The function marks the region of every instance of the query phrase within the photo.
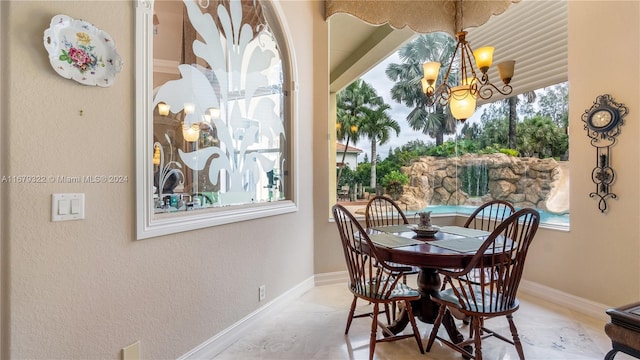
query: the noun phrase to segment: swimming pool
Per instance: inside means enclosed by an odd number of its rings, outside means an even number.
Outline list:
[[[446,205],[430,205],[420,211],[432,211],[432,215],[471,215],[477,207],[475,206],[462,205],[458,206]],[[569,227],[570,223],[570,214],[564,214],[560,215],[547,212],[537,209],[541,216],[540,222],[542,224],[565,227]]]

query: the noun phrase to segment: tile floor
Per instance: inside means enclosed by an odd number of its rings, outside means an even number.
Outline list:
[[[214,359],[219,360],[270,359],[287,360],[318,360],[367,359],[370,324],[370,318],[355,319],[347,336],[343,334],[349,307],[352,298],[345,284],[317,286],[279,311],[260,320],[260,324],[247,333],[245,337],[232,345]],[[519,298],[521,305],[514,317],[523,345],[527,360],[567,360],[602,359],[612,346],[603,329],[604,321],[587,317],[521,292]],[[415,339],[411,338],[395,342],[377,343],[374,359],[412,360],[449,359],[461,360],[461,355],[437,341],[429,353],[420,354]],[[510,360],[518,358],[515,348],[511,345],[494,338],[483,341],[483,352],[486,360]],[[487,327],[496,330],[502,329],[509,335],[506,319],[498,318],[487,321]],[[418,322],[425,347],[432,325]],[[634,358],[619,352],[615,360],[626,360]],[[468,334],[468,328],[459,322],[460,329],[463,334]],[[365,309],[368,305],[360,300],[358,308]]]

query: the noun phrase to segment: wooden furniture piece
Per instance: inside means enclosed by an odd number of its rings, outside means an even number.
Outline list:
[[[338,194],[338,201],[350,201],[349,192],[350,189],[348,185],[343,185],[338,191],[337,196]]]
[[[482,360],[482,340],[490,336],[494,336],[515,346],[520,359],[524,359],[524,354],[512,314],[520,308],[516,295],[523,271],[528,250],[538,228],[540,216],[535,209],[521,209],[506,219],[490,234],[469,262],[457,270],[441,270],[448,288],[440,292],[431,295],[431,299],[440,305],[438,316],[435,321],[426,350],[430,350],[436,338],[453,349],[470,358]],[[471,335],[469,339],[459,343],[453,343],[437,335],[438,329],[448,307],[454,308],[471,318]],[[484,319],[505,315],[509,323],[513,341],[485,327]],[[468,281],[467,275],[476,269],[480,275],[474,282]],[[466,345],[475,345],[475,352],[471,353]]]
[[[467,219],[463,227],[488,231],[492,231],[503,221],[515,212],[515,209],[511,203],[501,200],[493,200],[483,204],[474,211]]]
[[[440,231],[431,238],[419,238],[422,242],[416,245],[410,245],[390,248],[385,246],[375,245],[377,254],[389,262],[414,266],[420,268],[417,278],[417,283],[420,294],[420,300],[411,302],[413,313],[418,320],[427,323],[434,323],[440,307],[438,303],[431,300],[430,295],[438,293],[441,289],[442,282],[439,269],[456,269],[465,267],[474,256],[476,252],[461,252],[434,245],[439,241],[443,240],[448,241],[462,238],[462,236]],[[450,313],[446,312],[442,320],[442,324],[445,328],[452,342],[457,343],[464,341],[464,337],[458,330],[456,323]],[[409,324],[409,320],[402,308],[396,322],[389,326],[389,330],[394,333],[399,333]],[[393,234],[410,239],[416,238],[416,232],[408,230]],[[373,236],[381,232],[372,228],[368,228],[367,232]],[[458,227],[462,230],[466,228]]]
[[[605,326],[605,332],[612,342],[612,349],[605,355],[605,360],[613,360],[617,352],[622,352],[636,358],[640,359],[640,302],[630,304],[613,309],[609,309],[605,312],[610,316],[610,321]]]
[[[369,200],[365,208],[365,223],[367,228],[389,226],[405,224],[410,224],[406,216],[397,203],[389,197],[382,195],[377,195]],[[405,273],[405,275],[418,273],[419,268],[412,266],[412,270]],[[406,275],[402,280],[406,284]]]
[[[369,200],[365,208],[365,222],[367,228],[381,226],[387,226],[405,224],[410,224],[406,216],[397,203],[389,197],[382,195],[376,195]]]
[[[389,265],[385,260],[379,257],[370,238],[352,214],[342,206],[336,203],[333,207],[333,215],[339,231],[349,276],[349,289],[354,296],[348,316],[345,334],[348,333],[353,318],[368,316],[372,317],[369,360],[373,358],[376,343],[391,341],[414,337],[422,354],[424,351],[422,341],[411,308],[410,301],[418,300],[421,296],[418,292],[399,281],[410,267]],[[396,302],[403,302],[413,330],[411,334],[396,335],[388,330],[387,325],[378,320],[379,304],[388,305]],[[360,298],[373,304],[373,312],[355,315],[356,302]],[[385,337],[377,339],[377,329],[379,325]]]
[[[383,195],[374,195],[368,202],[365,208],[365,223],[367,228],[389,226],[405,224],[410,224],[406,216],[398,204],[392,199]],[[417,274],[420,269],[416,267],[411,267],[411,270],[404,273],[402,280],[405,285],[407,282],[406,275],[410,275]],[[392,306],[392,319],[396,320],[396,305],[395,302]],[[390,264],[397,266],[397,264]]]
[[[514,206],[509,202],[502,200],[491,200],[478,207],[467,219],[463,227],[492,232],[492,231],[507,218],[515,212]],[[478,269],[475,269],[467,274],[467,281],[476,282],[480,275]],[[470,320],[468,317],[460,316],[457,314],[453,315],[457,317],[462,317],[463,324],[468,325]]]

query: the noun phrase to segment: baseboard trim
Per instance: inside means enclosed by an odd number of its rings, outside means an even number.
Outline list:
[[[330,285],[341,283],[347,283],[349,278],[347,271],[341,271],[339,272],[324,273],[315,275],[315,286]]]
[[[180,360],[211,359],[223,351],[241,338],[243,334],[258,322],[262,318],[267,315],[275,312],[282,307],[287,305],[291,301],[298,298],[315,286],[314,275],[294,287],[243,318],[231,326],[225,329],[196,347],[187,353],[177,359]]]
[[[586,299],[578,297],[544,285],[523,279],[520,283],[520,291],[524,292],[530,295],[547,301],[560,306],[565,307],[580,313],[600,320],[607,321],[609,318],[605,311],[609,308],[609,306]],[[544,293],[544,296],[539,295]]]
[[[346,283],[349,275],[346,271],[328,273],[318,274],[305,280],[288,291],[253,312],[231,326],[212,337],[182,356],[177,360],[211,359],[239,340],[244,332],[253,326],[263,317],[278,310],[281,306],[285,306],[291,301],[301,296],[315,286],[319,286]],[[569,308],[575,311],[591,317],[605,321],[609,319],[605,312],[608,306],[569,294],[531,281],[522,280],[520,284],[520,291],[557,305]]]

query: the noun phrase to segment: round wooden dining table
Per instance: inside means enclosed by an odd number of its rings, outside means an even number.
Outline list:
[[[459,239],[465,236],[439,231],[429,237],[420,237],[413,230],[406,229],[402,231],[395,232],[391,234],[409,239],[419,240],[415,244],[393,247],[379,245],[374,242],[378,256],[389,262],[405,265],[415,266],[420,268],[417,278],[417,286],[422,298],[412,303],[412,311],[415,317],[426,323],[433,323],[438,313],[439,305],[431,300],[430,295],[436,293],[441,290],[442,284],[438,269],[464,268],[475,254],[476,251],[462,252],[433,245],[439,241],[447,239]],[[453,317],[448,310],[443,320],[443,325],[452,341],[456,343],[463,341],[465,337],[458,331]],[[388,328],[393,332],[398,333],[404,329],[409,322],[407,314],[402,311],[395,323]],[[377,228],[371,228],[366,230],[370,237],[385,233]]]

